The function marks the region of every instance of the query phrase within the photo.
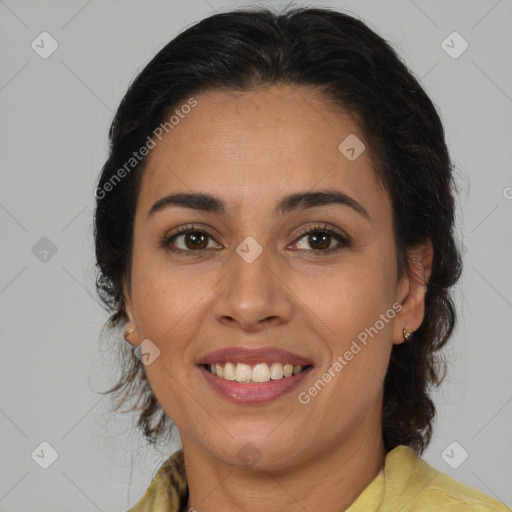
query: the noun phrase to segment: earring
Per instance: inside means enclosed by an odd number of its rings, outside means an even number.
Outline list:
[[[402,330],[405,341],[409,341],[411,336],[413,333],[413,331],[408,331],[405,329]]]
[[[129,339],[128,339],[131,334],[136,331],[136,328],[133,328],[129,330],[127,328],[124,333],[124,337],[127,342],[129,342]]]

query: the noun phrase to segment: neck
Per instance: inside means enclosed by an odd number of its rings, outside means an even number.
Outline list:
[[[363,434],[356,430],[354,436],[350,436],[350,441],[341,443],[337,446],[330,445],[322,451],[294,466],[272,471],[228,465],[214,458],[199,445],[188,439],[182,437],[182,441],[189,489],[189,500],[186,510],[201,512],[211,512],[221,510],[225,512],[268,512],[270,503],[272,512],[301,512],[320,509],[324,512],[340,512],[346,510],[382,469],[386,455],[379,422],[375,427]]]

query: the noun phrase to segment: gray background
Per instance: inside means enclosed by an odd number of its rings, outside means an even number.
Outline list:
[[[99,343],[100,331],[106,316],[95,299],[92,233],[93,192],[97,176],[107,154],[107,132],[112,116],[129,84],[155,52],[187,26],[214,12],[252,4],[222,0],[138,1],[0,1],[0,116],[1,171],[0,206],[1,239],[0,302],[2,349],[0,360],[0,510],[4,512],[124,511],[144,492],[157,467],[177,446],[148,449],[133,427],[133,416],[109,414],[109,399],[96,393],[110,383],[116,367],[115,355],[107,350],[111,341]],[[510,366],[512,359],[512,274],[510,264],[512,249],[512,137],[512,1],[342,0],[308,4],[333,7],[358,15],[392,43],[424,85],[442,113],[461,191],[458,210],[460,243],[465,255],[465,271],[455,295],[460,309],[460,323],[446,354],[450,366],[447,379],[436,395],[439,415],[433,440],[424,457],[430,464],[460,481],[512,505],[512,381]],[[60,46],[50,57],[43,59],[30,46],[43,30],[49,32]],[[447,54],[440,43],[455,30],[470,44],[467,50],[456,59]],[[58,459],[46,470],[37,465],[51,454],[46,447],[33,459],[30,454],[45,440],[58,452]],[[470,456],[455,470],[446,462],[461,463],[465,450]],[[48,241],[46,236],[58,250],[53,255]],[[449,44],[460,50],[460,40]]]

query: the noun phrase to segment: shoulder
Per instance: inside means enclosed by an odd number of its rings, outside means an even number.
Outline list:
[[[506,505],[482,492],[461,483],[429,465],[426,461],[418,457],[410,447],[400,446],[390,452],[386,458],[385,477],[391,479],[391,488],[386,490],[393,492],[393,481],[395,481],[394,491],[402,491],[393,496],[387,495],[391,498],[389,510],[395,510],[393,504],[400,505],[401,512],[430,512],[438,510],[454,512],[512,512]],[[385,507],[383,511],[389,509]]]

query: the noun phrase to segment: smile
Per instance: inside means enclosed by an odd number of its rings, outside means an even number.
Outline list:
[[[238,404],[255,404],[271,401],[288,394],[299,385],[314,368],[313,361],[309,358],[275,346],[250,347],[246,346],[231,346],[202,355],[196,361],[196,366],[200,370],[210,389],[223,398]]]
[[[287,378],[300,373],[310,366],[293,365],[289,363],[274,362],[270,364],[264,362],[253,365],[242,363],[237,363],[227,362],[223,365],[219,363],[213,364],[207,364],[203,366],[212,374],[227,381],[233,381],[249,383],[262,383]]]

